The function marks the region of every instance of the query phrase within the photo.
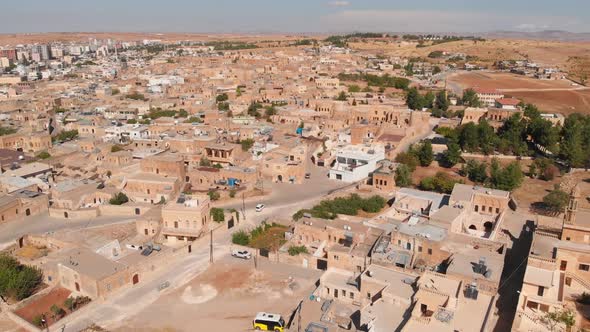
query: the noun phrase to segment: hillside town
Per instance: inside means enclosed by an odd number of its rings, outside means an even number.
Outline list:
[[[566,66],[526,56],[485,59],[447,45],[487,45],[485,38],[438,35],[396,35],[376,33],[327,36],[195,37],[188,40],[153,35],[135,40],[114,37],[0,46],[0,330],[5,331],[351,331],[587,331],[590,327],[590,106],[550,106],[539,94],[549,91],[587,94],[586,79]],[[423,57],[398,50],[423,50]]]

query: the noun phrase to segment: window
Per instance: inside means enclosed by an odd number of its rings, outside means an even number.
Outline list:
[[[326,291],[329,296],[330,293],[330,288],[326,287]]]
[[[351,292],[349,294],[350,299],[354,299],[354,294],[355,293]]]
[[[336,255],[334,255],[334,260],[339,260],[339,257]]]
[[[428,254],[431,255],[432,255],[432,249],[430,248],[428,248]]]
[[[370,299],[371,299],[371,294],[369,291],[367,294],[367,298]]]
[[[544,288],[543,286],[539,286],[538,289],[537,295],[539,296],[543,296],[544,292]]]
[[[422,252],[423,250],[422,246],[418,246],[418,252]]]
[[[573,280],[569,277],[566,277],[565,279],[565,283],[567,286],[571,286],[571,281]]]
[[[342,296],[345,297],[346,297],[346,290],[342,290]]]
[[[475,212],[478,212],[478,205],[475,205]]]
[[[584,264],[579,264],[579,270],[586,271],[586,272],[590,270],[590,265]]]

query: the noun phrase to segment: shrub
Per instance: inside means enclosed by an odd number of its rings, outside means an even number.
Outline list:
[[[231,189],[229,192],[229,196],[230,198],[234,198],[236,195],[237,191],[235,189]]]
[[[412,185],[411,172],[412,174],[411,168],[408,166],[404,164],[400,164],[396,169],[395,171],[395,175],[394,179],[397,187],[408,187]]]
[[[120,192],[116,194],[109,200],[109,204],[114,205],[121,205],[128,202],[129,200],[127,196],[124,193]]]
[[[111,152],[113,153],[118,152],[123,150],[125,149],[121,146],[117,144],[111,147]]]
[[[78,130],[72,130],[68,131],[63,131],[54,137],[54,141],[58,142],[62,142],[69,141],[74,139],[79,135]]]
[[[347,197],[338,197],[332,200],[324,200],[310,209],[298,210],[293,216],[293,220],[299,220],[306,212],[316,218],[329,219],[335,219],[337,214],[352,215],[357,215],[359,210],[362,210],[369,213],[374,213],[380,211],[385,206],[386,201],[383,197],[376,195],[366,199],[361,198],[358,194],[352,194]]]
[[[47,151],[43,151],[39,153],[36,157],[40,159],[47,159],[51,157],[51,156]]]
[[[437,172],[434,177],[428,177],[423,179],[420,183],[419,188],[426,191],[435,191],[440,193],[449,194],[451,193],[456,183],[462,183],[459,181],[453,180],[450,176],[445,173],[441,172]]]
[[[41,315],[38,315],[34,317],[32,321],[33,325],[34,325],[38,327],[43,327],[43,319]]]
[[[215,222],[221,223],[222,222],[225,220],[224,211],[222,208],[212,208],[211,207],[210,214]]]
[[[307,254],[308,252],[307,248],[304,246],[291,246],[288,248],[288,252],[290,256],[294,256],[298,255],[302,253]]]
[[[250,243],[250,237],[248,233],[247,234],[244,230],[240,230],[232,234],[232,243],[235,244],[239,245],[246,246]]]
[[[199,166],[204,167],[210,167],[212,165],[210,160],[208,158],[204,157],[199,161]]]
[[[217,191],[213,190],[209,190],[209,192],[207,194],[209,197],[211,201],[215,201],[219,199],[220,198],[220,194]]]
[[[253,146],[254,142],[254,140],[252,139],[244,139],[246,140],[242,140],[240,143],[243,151],[247,151]]]
[[[74,311],[75,307],[75,302],[74,298],[70,297],[69,297],[64,301],[64,305],[68,310],[73,311]]]
[[[56,320],[61,318],[65,315],[65,311],[60,307],[55,304],[53,304],[50,309],[53,315],[55,321]]]

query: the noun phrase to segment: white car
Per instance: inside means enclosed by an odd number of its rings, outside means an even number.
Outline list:
[[[245,250],[234,250],[231,255],[237,258],[246,259],[250,259],[251,257],[251,253]]]
[[[256,212],[261,212],[265,207],[265,205],[263,204],[257,204],[255,208]]]

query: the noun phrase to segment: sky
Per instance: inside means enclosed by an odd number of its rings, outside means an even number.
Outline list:
[[[369,32],[453,32],[465,33],[497,31],[523,31],[564,30],[574,32],[590,32],[590,0],[373,0],[146,0],[39,0],[17,1],[2,0],[3,4],[0,8],[0,33],[65,32],[196,32],[219,33],[297,33],[332,33],[362,31]]]

